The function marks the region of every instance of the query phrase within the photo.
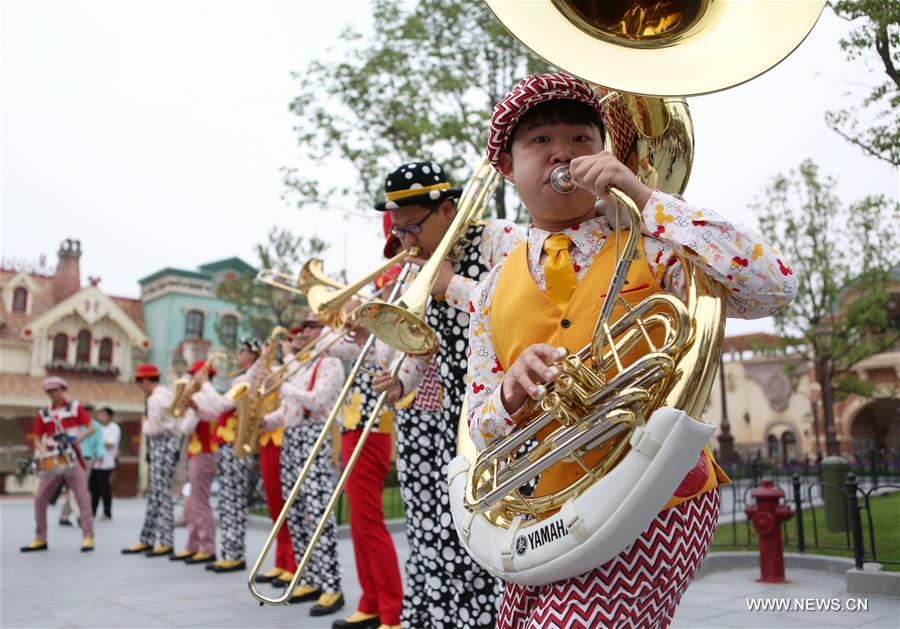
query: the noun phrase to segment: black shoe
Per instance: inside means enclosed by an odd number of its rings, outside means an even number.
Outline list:
[[[341,619],[333,621],[332,625],[332,629],[377,629],[381,624],[379,616],[376,615],[375,617],[354,622],[347,619]]]
[[[216,556],[214,554],[200,553],[196,553],[195,555],[185,560],[184,564],[189,565],[202,564],[204,563],[209,564],[205,567],[210,570],[212,565],[216,560]]]
[[[60,525],[58,526],[66,526],[70,527],[74,525],[68,520],[60,520],[58,524]]]
[[[310,609],[310,616],[321,616],[331,614],[341,609],[344,605],[344,599],[342,594],[338,592],[338,597],[330,605],[325,605],[318,603]]]
[[[216,573],[226,573],[246,570],[246,564],[244,560],[234,561],[228,561],[218,564],[213,564],[212,572]]]
[[[274,579],[270,582],[273,587],[279,589],[284,589],[290,585],[291,579],[285,580],[279,577]]]
[[[152,546],[148,544],[139,543],[123,549],[122,548],[121,553],[126,555],[131,554],[142,554],[148,551],[148,550],[152,550]]]
[[[36,540],[26,546],[20,547],[20,552],[26,553],[29,552],[44,551],[48,550],[48,546],[46,541],[40,540]]]

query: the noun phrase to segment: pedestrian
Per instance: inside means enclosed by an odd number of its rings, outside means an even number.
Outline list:
[[[114,412],[111,407],[105,406],[98,411],[97,419],[105,450],[103,457],[96,460],[90,476],[89,483],[92,499],[92,512],[96,517],[97,509],[102,498],[103,506],[103,519],[108,520],[112,518],[111,508],[112,504],[111,476],[117,465],[121,435],[121,427],[113,420]]]

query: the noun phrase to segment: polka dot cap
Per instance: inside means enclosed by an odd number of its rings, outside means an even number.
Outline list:
[[[442,167],[435,162],[410,162],[399,167],[387,176],[385,182],[385,200],[375,204],[375,209],[379,211],[395,210],[403,206],[419,204],[425,202],[442,200],[448,198],[458,198],[462,190],[452,188],[446,173]]]

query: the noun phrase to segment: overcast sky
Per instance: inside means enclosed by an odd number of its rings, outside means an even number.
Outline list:
[[[322,211],[296,209],[284,203],[280,167],[317,168],[300,160],[287,107],[296,90],[289,74],[322,55],[348,21],[366,30],[369,12],[366,2],[167,1],[59,2],[3,0],[0,18],[0,138],[0,203],[3,257],[34,260],[43,252],[53,261],[60,241],[69,236],[83,241],[82,274],[102,276],[101,288],[110,294],[138,297],[137,279],[167,266],[191,269],[205,262],[237,255],[256,265],[253,247],[276,224],[307,236],[316,235],[333,244],[324,257],[330,274],[346,266],[351,278],[366,272],[381,255],[380,223]],[[850,27],[827,10],[808,39],[787,61],[757,80],[732,90],[690,100],[696,132],[696,158],[687,196],[694,203],[706,205],[747,226],[757,226],[749,204],[775,174],[792,169],[809,156],[818,161],[825,173],[840,178],[839,195],[848,202],[870,192],[898,196],[897,170],[864,155],[825,127],[824,112],[848,101],[846,94],[883,80],[878,66],[846,62],[837,41]],[[731,334],[771,329],[769,320],[729,323]],[[331,179],[345,174],[322,170],[319,176]]]

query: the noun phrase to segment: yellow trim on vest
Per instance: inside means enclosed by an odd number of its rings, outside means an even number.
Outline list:
[[[284,426],[280,426],[274,430],[260,433],[259,438],[259,444],[262,446],[267,446],[271,441],[276,447],[281,447],[284,431]]]
[[[362,395],[360,391],[352,391],[349,403],[344,407],[342,421],[345,430],[354,430],[359,427],[363,420],[361,411]],[[395,416],[394,410],[384,409],[380,411],[377,432],[391,434],[393,427]]]
[[[236,430],[237,420],[234,416],[230,416],[227,420],[225,426],[218,426],[216,430],[216,436],[223,440],[226,443],[233,443],[236,437]]]

